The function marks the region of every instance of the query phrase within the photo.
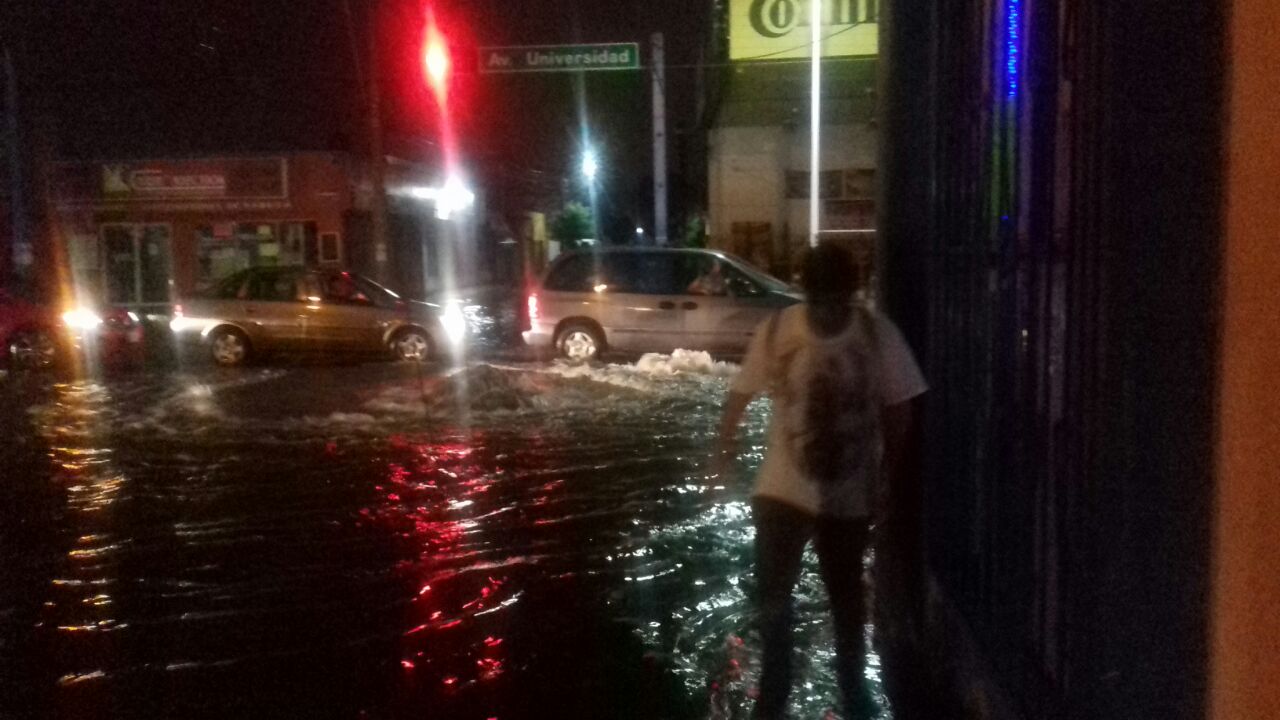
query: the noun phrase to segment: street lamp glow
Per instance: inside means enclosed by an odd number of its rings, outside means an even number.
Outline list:
[[[449,220],[454,213],[468,209],[475,203],[475,194],[467,188],[457,176],[450,176],[442,186],[407,186],[393,191],[394,193],[414,198],[419,200],[430,201],[434,204],[436,218],[443,220]]]
[[[637,226],[635,229],[636,234],[639,235],[643,235],[644,231],[643,227]]]
[[[436,197],[436,218],[447,221],[454,213],[471,207],[475,201],[475,194],[466,188],[457,176],[450,176]]]
[[[589,150],[585,154],[582,163],[582,170],[583,174],[588,181],[593,181],[597,176],[599,169],[598,161],[594,152]]]

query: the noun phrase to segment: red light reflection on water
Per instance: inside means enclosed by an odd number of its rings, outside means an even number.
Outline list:
[[[479,674],[481,680],[488,681],[494,680],[502,674],[504,670],[503,660],[493,658],[480,658],[476,662]]]
[[[400,642],[400,666],[412,678],[441,683],[433,686],[459,692],[475,683],[492,681],[503,675],[507,668],[503,638],[489,634],[479,641],[468,638],[466,628],[476,626],[476,615],[497,610],[514,600],[504,586],[508,579],[467,571],[467,558],[477,553],[484,538],[478,517],[485,512],[483,499],[492,487],[495,475],[501,473],[484,461],[485,438],[477,432],[469,443],[432,441],[405,435],[393,435],[388,441],[390,459],[380,483],[374,487],[379,499],[360,513],[363,518],[388,530],[403,546],[405,558],[398,566],[412,585]],[[460,641],[462,656],[458,657],[455,649]],[[468,664],[459,666],[453,661],[465,659]]]

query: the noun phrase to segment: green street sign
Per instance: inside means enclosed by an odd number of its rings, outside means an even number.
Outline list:
[[[485,73],[544,72],[634,70],[640,68],[638,43],[612,43],[607,44],[528,46],[492,47],[479,49],[479,69]]]

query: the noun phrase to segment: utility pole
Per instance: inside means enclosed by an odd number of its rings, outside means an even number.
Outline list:
[[[365,91],[371,195],[370,203],[371,219],[369,238],[374,250],[373,274],[381,283],[388,280],[388,256],[386,244],[386,226],[385,159],[379,78],[378,30],[379,0],[369,0],[366,26],[368,38],[366,50],[362,52],[350,0],[342,0],[342,7],[345,17],[353,67]],[[367,54],[367,66],[361,56]]]
[[[668,244],[667,167],[666,144],[664,35],[659,32],[651,36],[651,63],[653,107],[653,139],[654,185],[654,236],[657,245],[664,246]]]

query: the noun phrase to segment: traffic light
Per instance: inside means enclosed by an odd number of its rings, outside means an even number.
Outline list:
[[[448,45],[437,23],[433,10],[429,6],[427,10],[422,49],[422,60],[426,81],[441,107],[447,107],[448,89],[451,73],[451,60]]]

